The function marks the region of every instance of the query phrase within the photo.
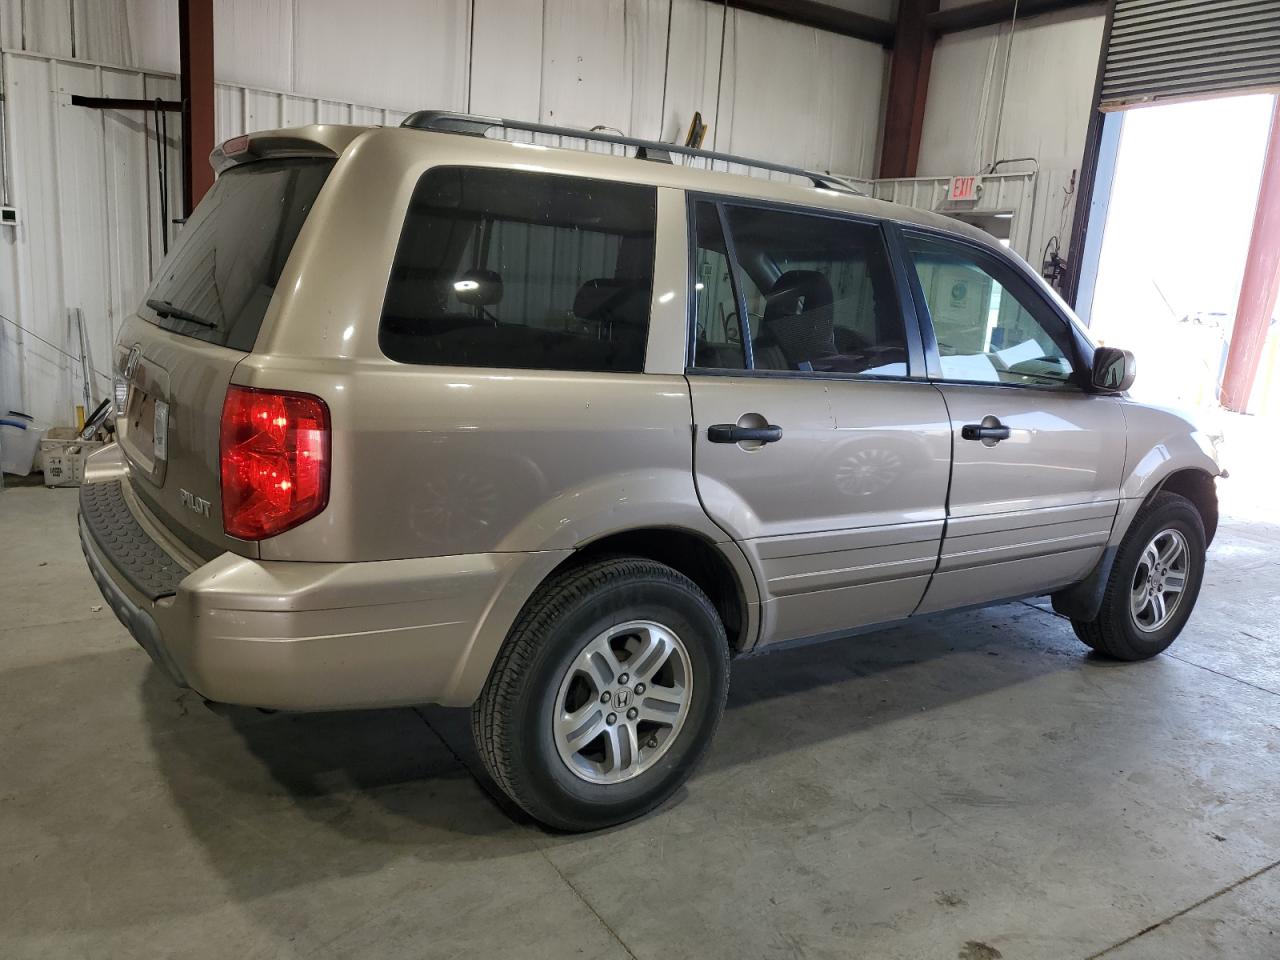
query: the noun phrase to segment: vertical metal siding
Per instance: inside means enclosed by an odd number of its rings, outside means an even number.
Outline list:
[[[1107,52],[1101,98],[1104,107],[1116,108],[1132,103],[1280,87],[1280,0],[1117,0]]]
[[[865,178],[875,163],[886,55],[880,47],[697,0],[387,0],[376,14],[343,0],[221,0],[217,15],[216,137],[220,140],[249,131],[318,122],[397,125],[410,109],[435,106],[585,126],[606,124],[643,137],[679,138],[697,109],[712,130],[706,145]],[[79,350],[65,319],[70,306],[85,310],[95,364],[106,372],[120,321],[136,308],[162,253],[152,116],[70,106],[71,94],[177,99],[177,17],[173,0],[0,0],[5,133],[3,187],[23,219],[0,243],[0,312],[73,354]],[[80,394],[78,364],[0,322],[0,402],[56,422],[69,422]],[[169,116],[169,211],[180,210],[179,125]],[[846,0],[877,11],[887,0]]]

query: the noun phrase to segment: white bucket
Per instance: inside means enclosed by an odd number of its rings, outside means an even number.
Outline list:
[[[24,476],[31,472],[35,454],[43,437],[48,429],[48,425],[35,420],[25,414],[11,411],[0,417],[0,468],[3,472]]]

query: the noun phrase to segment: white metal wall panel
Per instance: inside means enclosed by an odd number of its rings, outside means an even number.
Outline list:
[[[178,4],[172,0],[126,0],[126,10],[133,60],[123,62],[128,65],[175,74],[180,69],[179,56]]]
[[[5,54],[3,60],[12,199],[22,216],[17,229],[6,229],[0,252],[0,276],[8,280],[0,297],[0,310],[41,338],[76,356],[79,340],[67,317],[68,307],[83,309],[95,367],[104,372],[109,369],[111,344],[124,314],[136,307],[159,250],[159,231],[152,214],[158,202],[154,141],[149,120],[133,112],[100,111],[71,105],[71,95],[176,97],[176,80],[131,71],[29,54]],[[74,404],[82,402],[79,365],[38,340],[5,325],[0,334],[0,371],[4,371],[3,398],[6,404],[52,422],[70,423]],[[171,211],[179,211],[180,179],[170,172]],[[173,129],[168,157],[171,172],[178,170],[177,131]],[[100,398],[109,392],[109,382],[99,378],[94,390]]]
[[[662,93],[669,5],[668,0],[545,0],[544,12],[540,118],[545,123],[584,127],[604,125],[634,136],[656,137],[661,129]]]
[[[260,89],[218,82],[215,86],[215,139],[220,142],[243,133],[314,123],[397,126],[407,113],[375,106],[304,97],[278,91]]]
[[[71,5],[60,0],[7,0],[6,6],[20,5],[21,22],[17,26],[21,49],[42,52],[53,56],[68,57],[73,56]]]
[[[1082,158],[1105,19],[1105,6],[1099,5],[1019,21],[1014,31],[1007,84],[1003,80],[1009,41],[1009,25],[985,27],[940,37],[934,49],[918,167],[920,177],[938,177],[985,172],[997,159],[1036,157],[1038,172],[1030,233],[1018,251],[1036,266],[1049,237],[1058,235],[1065,253],[1074,203],[1063,204],[1064,194]],[[1029,164],[1000,167],[1003,174],[1027,170]]]
[[[376,7],[347,0],[308,0],[298,5],[295,29],[293,85],[263,84],[341,100],[378,104],[411,111],[426,105],[465,110],[469,43],[469,0],[380,0]]]
[[[695,109],[712,128],[706,145],[856,175],[870,174],[876,150],[886,56],[879,47],[694,0],[390,0],[370,9],[344,0],[216,0],[216,126],[219,141],[247,131],[314,122],[399,124],[408,110],[439,106],[581,126],[606,124],[637,136],[681,138]],[[3,55],[9,194],[22,215],[22,226],[0,234],[0,310],[75,354],[66,320],[67,306],[84,308],[96,364],[105,369],[118,323],[137,305],[163,247],[152,115],[71,108],[71,92],[177,100],[177,18],[174,0],[0,0],[0,38],[7,47],[41,51]],[[79,400],[77,365],[30,338],[21,343],[11,327],[0,324],[0,402],[64,423]],[[169,216],[180,215],[179,122],[169,115]],[[892,0],[840,0],[852,9],[888,17]],[[146,64],[146,69],[86,62],[91,58]]]
[[[107,234],[105,143],[102,112],[70,105],[70,95],[101,96],[101,68],[56,60],[52,65],[56,87],[56,103],[53,139],[58,188],[58,228],[63,300],[66,308],[81,308],[91,346],[90,353],[99,368],[106,369],[102,361],[113,339],[114,321],[109,308],[108,282],[110,247],[106,242]],[[45,318],[53,341],[78,354],[78,333],[64,315],[54,314]],[[71,387],[78,403],[82,401],[78,366],[67,363],[63,368],[70,376],[63,388]],[[100,382],[93,385],[95,398],[105,396],[108,384]]]
[[[721,46],[729,11],[726,7],[697,0],[673,0],[671,10],[662,139],[682,142],[695,111],[700,111],[704,122],[713,132],[717,126],[717,102],[720,89]],[[711,138],[704,146],[711,147]]]
[[[0,2],[0,49],[22,49],[22,19],[21,2]]]
[[[134,60],[128,21],[127,0],[72,0],[71,11],[74,27],[74,54],[76,58],[111,64],[134,64]]]
[[[474,0],[468,110],[475,113],[533,121],[540,118],[541,82],[543,51],[543,0]]]
[[[149,198],[146,203],[138,200],[148,197],[148,172],[152,170],[155,156],[154,143],[142,133],[140,115],[130,112],[102,111],[103,155],[105,175],[105,209],[111,212],[106,224],[105,253],[108,259],[108,314],[112,322],[106,354],[95,348],[95,360],[100,369],[109,372],[110,348],[121,323],[139,305],[159,258],[159,250],[154,248],[151,232],[152,213]],[[142,98],[146,92],[145,77],[122,71],[104,71],[101,90],[106,97]],[[171,115],[172,156],[177,156],[177,138],[172,123],[177,118]],[[181,215],[181,207],[174,207],[174,215]]]
[[[1280,0],[1117,0],[1107,51],[1101,101],[1108,107],[1166,99],[1280,88]]]
[[[726,28],[717,126],[713,132],[715,149],[856,176],[870,176],[875,161],[882,92],[888,55],[877,45],[737,10],[732,12]]]
[[[255,87],[292,90],[294,82],[294,0],[214,0],[214,73],[219,80]],[[316,5],[315,0],[298,5],[300,17]],[[373,20],[364,5],[351,4],[369,20]]]
[[[17,302],[16,319],[36,335],[62,347],[65,342],[64,299],[62,289],[62,257],[59,239],[58,180],[47,174],[56,167],[53,63],[45,59],[4,56],[6,109],[13,200],[19,203],[21,221],[5,251],[13,257],[12,270],[16,277]],[[25,336],[6,324],[6,335],[13,336],[8,346],[19,351],[21,376],[17,398],[10,405],[44,419],[56,410],[69,422],[70,390],[66,362],[57,352],[32,337]]]

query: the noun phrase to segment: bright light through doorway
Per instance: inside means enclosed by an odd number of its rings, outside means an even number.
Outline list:
[[[1139,399],[1185,407],[1215,407],[1249,242],[1274,101],[1268,94],[1133,109],[1125,113],[1091,316],[1091,330],[1102,342],[1134,350],[1140,371],[1133,393]],[[1254,406],[1280,410],[1280,373],[1276,362],[1278,337],[1273,329],[1258,377]]]
[[[1280,518],[1280,505],[1274,495],[1274,480],[1280,461],[1273,441],[1280,431],[1280,328],[1273,319],[1246,417],[1223,412],[1218,405],[1218,395],[1251,234],[1274,100],[1269,94],[1133,109],[1124,116],[1091,316],[1091,331],[1099,341],[1133,350],[1140,370],[1132,393],[1137,399],[1189,410],[1207,433],[1221,437],[1221,456],[1232,477],[1218,486],[1224,515],[1274,522]]]

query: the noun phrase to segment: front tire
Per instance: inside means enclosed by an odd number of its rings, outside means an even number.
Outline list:
[[[541,588],[526,606],[501,649],[487,683],[472,710],[473,732],[481,758],[496,784],[528,814],[547,825],[569,831],[593,830],[632,819],[662,803],[685,781],[706,752],[723,710],[728,686],[728,645],[723,625],[708,597],[690,580],[670,567],[642,558],[621,557],[598,560],[563,572]]]
[[[1099,653],[1126,661],[1146,660],[1165,650],[1181,632],[1195,605],[1203,578],[1206,545],[1202,518],[1193,504],[1181,495],[1162,491],[1140,510],[1119,548],[1097,617],[1091,621],[1071,620],[1076,636]]]

